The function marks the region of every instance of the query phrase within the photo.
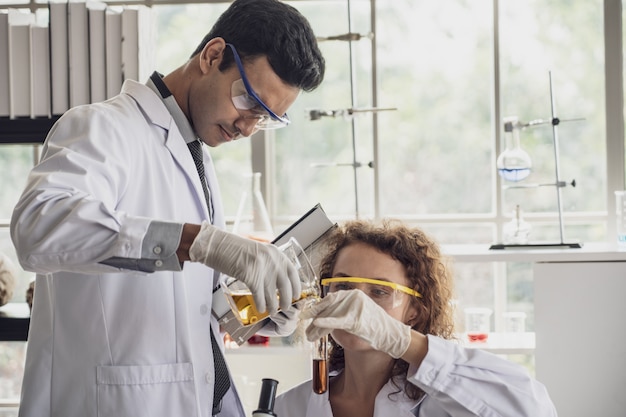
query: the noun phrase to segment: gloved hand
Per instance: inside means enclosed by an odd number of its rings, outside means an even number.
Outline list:
[[[276,312],[278,303],[277,294],[277,289],[280,297],[280,309],[287,310],[291,304],[294,296],[300,297],[301,285],[297,269],[283,253],[274,245],[251,240],[220,229],[207,222],[203,222],[199,233],[191,245],[189,252],[191,261],[204,263],[206,265],[241,281],[251,290],[258,312],[268,311],[271,315]]]
[[[269,317],[268,323],[256,332],[262,336],[289,336],[294,332],[299,322],[298,318],[300,311],[294,304],[287,309],[282,309]]]
[[[356,289],[333,292],[327,295],[318,303],[303,311],[300,316],[301,319],[313,319],[306,331],[308,341],[314,341],[336,329],[342,329],[367,341],[374,349],[385,352],[395,358],[401,357],[408,349],[411,339],[411,327],[392,317],[383,309],[379,306],[362,291]]]

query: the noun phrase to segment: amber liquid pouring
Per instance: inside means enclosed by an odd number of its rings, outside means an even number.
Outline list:
[[[242,324],[247,325],[253,324],[269,316],[269,312],[259,312],[256,307],[252,294],[248,292],[239,292],[231,295],[239,313]],[[315,294],[307,292],[302,292],[299,298],[291,301],[296,302],[306,298]]]

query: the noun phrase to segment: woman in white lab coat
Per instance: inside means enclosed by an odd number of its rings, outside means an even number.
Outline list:
[[[320,395],[313,392],[311,381],[304,382],[279,396],[273,409],[278,417],[415,417],[458,417],[483,416],[555,417],[556,413],[545,387],[519,366],[482,350],[464,348],[453,340],[452,277],[435,242],[417,228],[411,228],[398,221],[386,220],[380,223],[364,220],[347,222],[335,231],[328,241],[327,254],[322,260],[320,273],[325,294],[321,302],[301,314],[302,319],[313,319],[306,331],[309,340],[313,341],[330,332],[332,345],[330,360],[331,375],[327,391]]]
[[[244,416],[244,410],[227,373],[215,380],[221,343],[217,323],[212,316],[212,295],[219,271],[238,278],[250,287],[260,310],[277,311],[276,289],[281,290],[281,306],[288,309],[293,293],[300,293],[297,271],[277,248],[226,232],[219,190],[210,156],[198,140],[212,147],[253,133],[269,124],[286,126],[285,112],[301,91],[314,89],[323,79],[324,63],[307,20],[294,8],[276,0],[237,0],[231,4],[186,63],[164,77],[155,72],[145,85],[127,79],[119,95],[105,102],[76,107],[65,113],[47,135],[40,163],[33,169],[11,219],[11,235],[23,268],[37,273],[19,415],[23,417],[138,417],[173,417]],[[212,396],[223,381],[225,396]],[[274,48],[277,36],[288,37],[279,48]],[[187,144],[198,145],[193,157]],[[219,345],[213,346],[210,334],[214,333]],[[235,45],[242,45],[239,58]],[[206,193],[201,180],[208,182]]]

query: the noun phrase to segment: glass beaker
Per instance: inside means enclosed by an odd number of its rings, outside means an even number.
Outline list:
[[[297,269],[301,284],[301,293],[292,300],[292,305],[297,305],[302,308],[306,302],[320,298],[321,293],[317,277],[306,254],[295,238],[290,238],[288,242],[278,247],[288,257],[291,262]],[[238,319],[242,326],[252,325],[269,316],[269,312],[259,312],[256,306],[250,289],[242,282],[233,277],[227,277],[222,284],[223,291],[228,301],[233,312]]]
[[[515,311],[511,312],[506,312],[502,314],[504,321],[504,331],[506,335],[510,342],[516,345],[521,345],[524,341],[524,334],[526,330],[526,313],[519,311]]]
[[[467,308],[464,310],[465,314],[465,329],[469,342],[486,342],[491,328],[490,321],[492,310],[488,308]]]

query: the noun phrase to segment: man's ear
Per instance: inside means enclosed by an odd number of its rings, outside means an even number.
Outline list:
[[[199,60],[200,68],[203,73],[208,72],[211,67],[219,66],[223,57],[223,53],[226,47],[226,43],[224,39],[219,37],[212,39],[208,42],[200,53]]]

